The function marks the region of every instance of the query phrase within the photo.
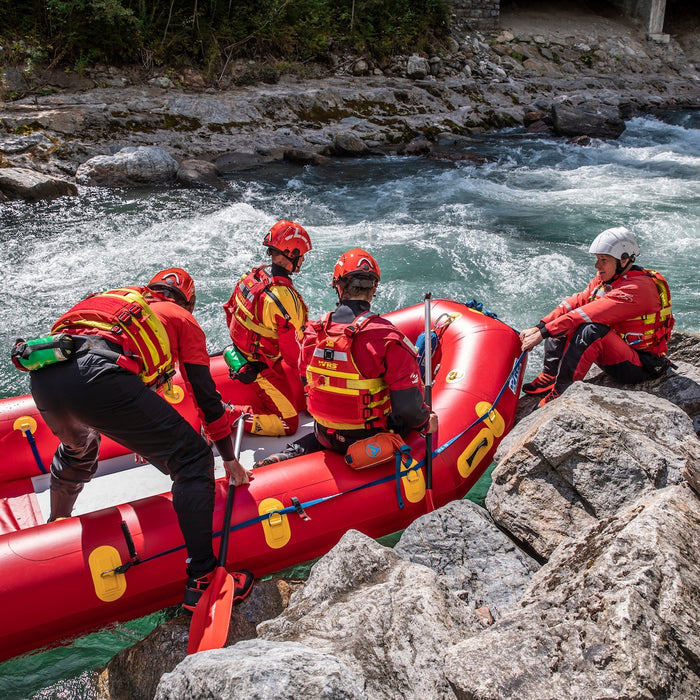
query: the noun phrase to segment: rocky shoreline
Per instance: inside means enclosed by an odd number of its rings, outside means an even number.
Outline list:
[[[447,157],[478,156],[478,134],[513,126],[545,136],[616,138],[624,129],[624,121],[636,115],[700,107],[700,58],[697,44],[649,40],[638,28],[610,22],[577,29],[548,29],[548,34],[503,31],[486,34],[467,32],[456,34],[440,56],[397,56],[382,66],[360,57],[336,57],[335,67],[306,68],[313,78],[284,73],[275,84],[233,85],[251,66],[230,66],[229,77],[209,86],[201,73],[191,70],[155,75],[101,68],[84,75],[53,70],[35,71],[31,93],[25,95],[28,75],[4,68],[0,122],[0,189],[6,197],[31,199],[76,194],[75,184],[109,186],[171,184],[225,188],[225,179],[242,170],[284,160],[304,164],[321,163],[327,157],[436,152]],[[131,157],[107,161],[124,148],[144,148]],[[35,181],[41,176],[56,177],[42,194]],[[87,163],[99,155],[100,175],[90,176]],[[20,170],[31,170],[31,187],[22,190]]]
[[[676,333],[669,351],[677,369],[668,376],[633,387],[615,386],[598,374],[572,386],[561,398],[536,411],[524,404],[521,419],[499,447],[484,508],[462,499],[421,517],[405,530],[393,550],[350,530],[331,551],[314,565],[306,584],[275,579],[258,582],[248,598],[234,607],[227,647],[186,657],[189,616],[177,615],[141,642],[117,655],[95,681],[96,696],[113,700],[246,697],[259,698],[391,699],[548,700],[603,698],[687,700],[700,694],[700,558],[696,548],[700,523],[700,334]]]

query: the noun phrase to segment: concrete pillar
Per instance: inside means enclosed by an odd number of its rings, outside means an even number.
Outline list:
[[[647,31],[649,35],[661,34],[663,29],[665,14],[666,0],[651,0],[651,6],[649,10],[648,28]]]

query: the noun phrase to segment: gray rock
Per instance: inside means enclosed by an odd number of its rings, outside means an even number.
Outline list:
[[[265,158],[260,154],[254,151],[246,150],[234,151],[226,153],[217,158],[215,162],[215,166],[221,173],[227,173],[247,170],[258,166],[265,162]]]
[[[677,486],[657,491],[610,519],[601,521],[562,544],[549,561],[535,576],[519,607],[480,635],[454,645],[446,652],[444,670],[457,697],[473,700],[560,700],[564,698],[608,698],[685,700],[700,696],[700,638],[697,633],[697,620],[700,613],[700,564],[695,554],[700,533],[700,501],[688,487]]]
[[[422,57],[416,55],[412,55],[408,58],[406,72],[407,77],[416,80],[424,80],[430,73],[430,64],[428,60]]]
[[[669,344],[668,353],[670,359],[675,363],[676,367],[669,370],[663,377],[633,385],[624,385],[629,391],[644,391],[666,399],[683,410],[693,421],[696,434],[700,435],[700,334],[683,332],[674,330]],[[605,386],[622,386],[613,382],[610,377],[601,371],[593,371],[586,380]]]
[[[315,564],[306,585],[292,596],[289,606],[283,614],[258,626],[258,636],[273,641],[295,641],[341,659],[346,667],[365,679],[365,697],[405,699],[448,698],[454,697],[436,660],[441,658],[445,650],[468,635],[477,633],[482,627],[478,617],[441,583],[437,575],[428,568],[402,560],[397,554],[356,531],[350,530],[332,550]]]
[[[188,656],[174,671],[163,676],[156,690],[155,700],[193,700],[197,698],[213,700],[227,700],[234,698],[257,700],[310,698],[322,700],[364,700],[367,696],[364,691],[362,677],[340,659],[296,642],[271,642],[258,639],[239,643],[233,647]]]
[[[111,700],[149,700],[153,698],[162,675],[173,670],[186,657],[190,623],[192,618],[190,614],[179,614],[155,628],[147,637],[135,645],[121,651],[111,660],[100,676],[99,683],[101,690],[100,697],[107,697]],[[243,640],[256,638],[256,625],[261,621],[278,615],[288,603],[290,596],[297,584],[291,584],[281,579],[270,579],[256,582],[249,596],[243,601],[233,606],[226,644],[231,645]],[[178,608],[174,609],[170,609],[175,614]]]
[[[552,117],[553,127],[556,134],[566,136],[574,136],[585,135],[605,139],[616,139],[625,131],[625,122],[620,118],[619,110],[612,108],[593,110],[581,107],[574,107],[563,104],[553,104],[552,109]]]
[[[80,184],[92,186],[124,187],[163,184],[173,181],[177,172],[178,166],[177,161],[164,150],[155,146],[125,147],[113,155],[102,155],[90,159],[79,167],[76,172],[76,179]]]
[[[394,550],[401,558],[429,567],[442,576],[443,583],[469,606],[475,609],[487,607],[495,618],[520,599],[534,574],[541,565],[516,547],[512,540],[497,528],[489,514],[481,507],[468,500],[455,501],[414,521],[403,533]]]
[[[208,187],[222,191],[227,189],[226,183],[221,177],[218,169],[215,164],[209,162],[196,159],[188,159],[180,163],[176,175],[177,181],[184,186],[196,188],[199,187]]]
[[[335,134],[333,142],[333,150],[336,155],[349,156],[356,156],[367,155],[370,149],[362,139],[354,134],[347,131],[340,131]]]
[[[700,462],[700,444],[687,415],[665,400],[645,393],[597,386],[577,381],[559,398],[521,420],[499,446],[495,456],[497,463],[485,504],[497,524],[545,560],[563,540],[600,519],[614,515],[621,507],[654,490],[682,482],[682,470]]]
[[[0,190],[7,199],[23,199],[29,201],[49,200],[65,196],[77,196],[78,192],[76,185],[67,181],[25,168],[1,168],[0,173]]]

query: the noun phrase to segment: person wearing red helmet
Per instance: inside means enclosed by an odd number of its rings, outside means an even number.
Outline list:
[[[308,410],[314,418],[314,432],[289,445],[285,451],[265,458],[258,463],[265,464],[324,449],[344,453],[353,442],[390,429],[404,437],[413,429],[431,433],[437,430],[437,417],[426,404],[415,347],[390,321],[372,312],[370,306],[381,277],[379,264],[366,250],[355,248],[342,254],[335,265],[332,282],[340,300],[336,309],[319,321],[307,325],[299,368],[307,374]]]
[[[563,301],[534,327],[523,330],[520,334],[523,351],[529,351],[544,340],[544,370],[530,382],[523,385],[523,391],[528,394],[541,394],[540,407],[556,398],[575,381],[583,379],[594,362],[615,380],[622,383],[637,383],[660,375],[671,365],[665,355],[674,321],[671,308],[671,296],[667,282],[660,273],[634,265],[641,250],[633,233],[624,226],[603,230],[594,240],[588,251],[596,256],[595,266],[597,273],[585,290]]]
[[[253,406],[236,406],[236,413],[246,413],[245,430],[252,434],[272,436],[290,435],[296,432],[299,422],[299,411],[305,408],[303,386],[297,369],[304,326],[308,318],[308,311],[299,292],[293,286],[291,275],[300,271],[306,255],[312,248],[311,240],[306,230],[296,222],[281,220],[272,226],[263,241],[272,264],[257,267],[243,275],[224,307],[229,332],[234,346],[246,361],[244,369],[235,376],[246,383],[255,382],[257,400]]]
[[[88,296],[63,315],[52,327],[52,334],[67,334],[71,339],[71,358],[30,372],[31,390],[36,404],[47,425],[61,441],[52,461],[50,483],[51,521],[70,516],[77,497],[97,469],[101,434],[106,436],[149,461],[172,478],[172,501],[187,548],[187,580],[183,605],[192,610],[211,579],[217,563],[212,544],[215,491],[213,454],[207,441],[154,388],[167,381],[177,366],[195,402],[206,432],[223,458],[224,466],[236,485],[248,483],[251,474],[235,459],[231,433],[233,417],[222,402],[210,372],[205,335],[192,314],[196,298],[193,278],[180,267],[158,271],[146,287],[130,287]],[[236,598],[245,597],[254,581],[251,572],[235,572]]]

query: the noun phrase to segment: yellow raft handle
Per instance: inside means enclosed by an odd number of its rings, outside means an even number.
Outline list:
[[[37,422],[33,417],[29,416],[21,416],[15,420],[13,425],[13,429],[21,431],[24,436],[28,439],[27,432],[28,432],[32,435],[36,432],[37,428]]]

